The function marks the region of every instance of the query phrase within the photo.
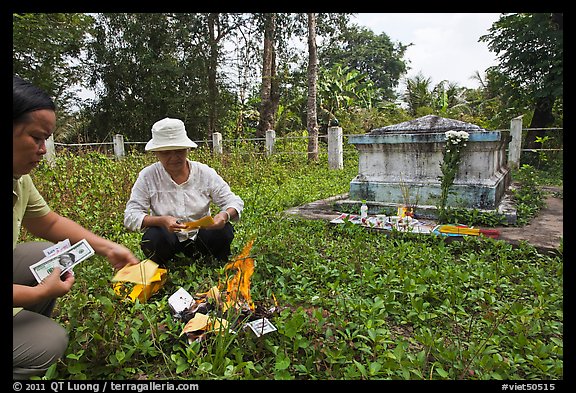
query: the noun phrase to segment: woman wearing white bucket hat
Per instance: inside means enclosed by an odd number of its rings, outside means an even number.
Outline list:
[[[146,144],[145,149],[147,151],[160,151],[193,148],[197,147],[197,144],[188,138],[184,124],[180,119],[165,118],[153,124],[152,131],[152,139]]]
[[[152,128],[152,138],[146,145],[145,150],[155,153],[158,161],[141,170],[133,187],[124,214],[124,225],[131,231],[144,231],[141,242],[141,247],[147,258],[165,266],[180,252],[192,258],[199,255],[210,256],[220,261],[227,261],[231,253],[230,246],[235,234],[230,221],[239,220],[244,204],[243,200],[231,191],[229,184],[209,165],[187,159],[190,148],[198,146],[187,136],[184,124],[180,119],[166,118],[155,123]],[[206,216],[211,216],[210,206],[212,202],[221,209],[213,218],[213,224],[199,229],[188,230],[184,222],[194,221]]]

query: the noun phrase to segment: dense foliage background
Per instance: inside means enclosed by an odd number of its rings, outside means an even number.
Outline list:
[[[479,41],[485,41],[500,63],[493,67],[475,72],[481,87],[470,90],[446,79],[433,86],[425,74],[405,79],[409,67],[403,57],[409,43],[394,42],[384,33],[377,35],[368,29],[351,23],[349,13],[90,13],[13,14],[13,71],[45,89],[54,96],[59,108],[59,126],[55,134],[55,142],[109,142],[114,134],[122,134],[127,141],[147,141],[152,123],[167,116],[184,119],[190,137],[195,140],[211,140],[212,133],[219,132],[226,138],[263,137],[267,129],[274,129],[278,136],[307,133],[313,139],[317,128],[322,135],[331,120],[338,119],[345,133],[355,134],[429,114],[467,121],[489,129],[509,128],[510,119],[521,115],[526,128],[563,127],[563,13],[505,13]],[[545,137],[541,130],[527,132],[525,144],[530,148],[543,146],[535,137]],[[91,91],[94,97],[82,99],[78,92],[82,88]],[[318,51],[311,53],[306,41],[313,37]],[[308,29],[312,19],[315,23],[312,36]],[[315,118],[307,119],[307,113],[317,113]],[[307,67],[311,61],[318,67]]]

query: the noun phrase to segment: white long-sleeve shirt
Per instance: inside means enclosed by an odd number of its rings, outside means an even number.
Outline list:
[[[136,181],[133,185],[130,198],[126,205],[124,216],[124,226],[131,231],[138,231],[142,229],[142,223],[145,215],[160,216],[168,215],[176,217],[183,221],[193,221],[211,214],[210,207],[211,201],[222,210],[232,207],[238,212],[238,219],[244,207],[244,201],[231,190],[229,184],[212,168],[205,164],[187,159],[190,170],[189,179],[181,184],[176,184],[159,161],[150,165],[141,170]]]

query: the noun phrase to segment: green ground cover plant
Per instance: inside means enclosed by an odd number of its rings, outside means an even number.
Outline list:
[[[167,298],[181,286],[190,293],[204,292],[218,283],[223,268],[181,258],[177,266],[169,270],[166,285],[145,304],[119,298],[112,289],[113,270],[105,259],[95,256],[75,268],[76,282],[72,291],[59,301],[55,317],[69,330],[70,344],[64,358],[48,370],[43,379],[84,379],[307,380],[362,380],[383,379],[406,380],[554,380],[563,378],[563,252],[543,255],[527,243],[516,247],[496,239],[472,237],[450,243],[439,237],[397,233],[388,237],[349,223],[341,225],[283,215],[287,208],[347,192],[352,178],[357,174],[357,155],[345,154],[344,170],[329,170],[324,156],[317,164],[306,164],[304,156],[279,153],[269,157],[239,148],[220,157],[203,148],[192,151],[190,157],[213,166],[245,201],[246,210],[236,228],[233,254],[237,254],[250,239],[255,238],[252,254],[256,266],[251,281],[251,299],[265,307],[277,306],[269,318],[278,331],[257,337],[248,329],[222,335],[210,335],[205,341],[189,343],[180,333],[184,324],[172,317]],[[38,187],[53,209],[106,237],[126,245],[142,258],[138,244],[140,235],[126,232],[122,224],[124,206],[139,170],[155,159],[150,155],[132,153],[118,161],[98,153],[59,154],[54,167],[44,163],[32,174]]]

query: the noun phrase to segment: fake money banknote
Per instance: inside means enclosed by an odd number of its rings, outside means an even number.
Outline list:
[[[54,268],[58,267],[62,268],[61,275],[71,269],[94,254],[94,251],[88,242],[84,239],[83,239],[59,253],[52,255],[41,260],[30,266],[30,270],[38,282],[39,283],[45,278],[53,272]]]

